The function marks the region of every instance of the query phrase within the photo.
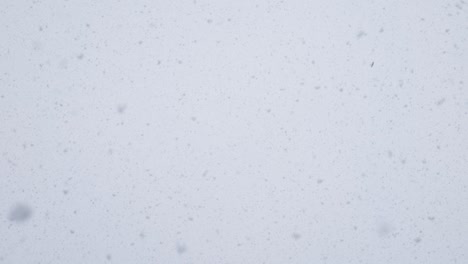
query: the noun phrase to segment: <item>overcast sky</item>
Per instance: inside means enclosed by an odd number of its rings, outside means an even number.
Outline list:
[[[423,264],[468,263],[468,3],[463,0],[368,0],[354,1],[320,0],[261,1],[79,0],[0,0],[0,263],[15,264],[155,263],[248,264],[322,263],[326,264],[359,263],[419,263]]]

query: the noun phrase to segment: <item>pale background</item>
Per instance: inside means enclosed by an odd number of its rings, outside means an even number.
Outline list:
[[[468,3],[462,0],[339,1],[335,0],[249,1],[104,1],[0,0],[0,263],[214,263],[396,263],[468,263]]]

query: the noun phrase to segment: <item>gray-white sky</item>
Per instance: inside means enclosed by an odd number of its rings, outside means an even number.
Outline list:
[[[269,263],[425,263],[468,263],[468,4],[462,0],[339,1],[335,0],[298,1],[108,1],[39,1],[1,0],[0,5],[0,263]]]

